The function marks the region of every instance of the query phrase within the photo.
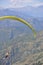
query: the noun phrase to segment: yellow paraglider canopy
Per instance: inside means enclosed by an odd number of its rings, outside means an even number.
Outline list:
[[[34,33],[34,37],[36,37],[36,33],[33,27],[31,27],[33,26],[29,24],[29,23],[22,19],[15,16],[2,16],[1,18],[0,16],[0,20],[11,19],[12,20],[16,20],[23,23],[29,27],[33,32]]]

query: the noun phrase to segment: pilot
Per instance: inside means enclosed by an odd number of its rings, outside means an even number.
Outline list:
[[[9,57],[9,53],[8,52],[5,54],[5,58],[8,58]]]

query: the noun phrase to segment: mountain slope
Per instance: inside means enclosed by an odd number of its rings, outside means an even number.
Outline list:
[[[40,61],[42,63],[43,62],[43,31],[37,33],[37,36],[36,39],[33,38],[31,34],[30,38],[28,34],[23,35],[22,33],[21,35],[18,35],[18,39],[16,38],[12,40],[11,40],[12,45],[10,45],[9,47],[5,48],[5,50],[3,50],[3,52],[1,51],[2,54],[1,54],[2,60],[0,59],[0,61],[3,61],[4,62],[5,60],[3,60],[4,56],[6,52],[8,50],[10,55],[8,58],[8,60],[6,59],[7,63],[9,59],[9,63],[12,63],[13,65],[25,65],[26,63],[27,65],[29,64],[29,65],[32,65],[33,63],[36,63]],[[10,60],[12,60],[12,62]],[[11,57],[9,58],[9,57]],[[32,38],[31,38],[32,37]],[[5,62],[6,63],[6,62]]]

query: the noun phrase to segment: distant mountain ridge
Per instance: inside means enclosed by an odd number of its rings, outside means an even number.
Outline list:
[[[31,7],[31,6],[27,6],[22,8],[7,8],[7,9],[0,9],[0,16],[10,15],[10,16],[16,16],[25,19],[27,22],[30,22],[30,24],[32,24],[36,28],[36,30],[43,30],[43,24],[42,23],[43,23],[43,6],[39,6],[39,7]],[[22,24],[18,24],[20,26],[20,25],[22,26]],[[11,24],[13,24],[12,22]],[[9,23],[7,22],[7,23]],[[6,23],[5,24],[6,25]],[[3,22],[4,23],[4,22]],[[1,24],[0,24],[1,25]],[[9,25],[9,24],[8,24]],[[11,25],[10,26],[11,26]],[[16,26],[16,25],[15,26]]]
[[[10,8],[4,9],[0,9],[0,16],[5,15],[15,15],[16,13],[16,15],[20,13],[21,14],[28,16],[39,17],[43,17],[43,6],[35,7],[29,6],[25,6],[27,7],[19,8]]]

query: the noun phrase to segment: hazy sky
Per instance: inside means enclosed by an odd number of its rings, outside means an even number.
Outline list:
[[[18,8],[28,6],[34,6],[35,7],[43,5],[43,0],[0,0],[0,8]]]

